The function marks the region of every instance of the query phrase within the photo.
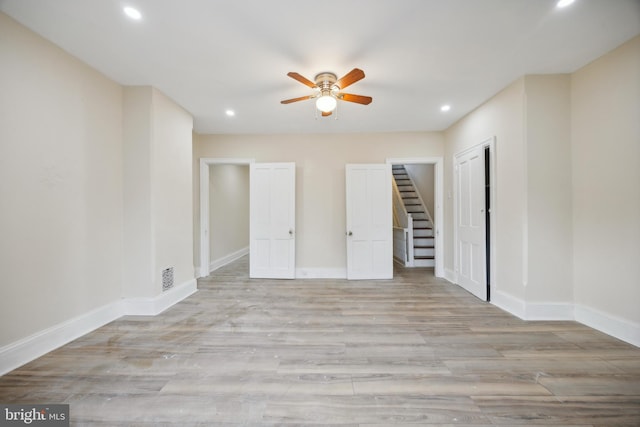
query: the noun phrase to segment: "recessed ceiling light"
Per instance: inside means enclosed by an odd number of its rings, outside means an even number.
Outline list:
[[[563,8],[568,6],[575,2],[575,0],[559,0],[556,5],[559,8]]]
[[[126,15],[132,19],[136,20],[140,20],[142,17],[141,12],[136,9],[132,7],[126,6],[123,10]]]
[[[445,112],[450,111],[451,107],[450,105],[445,105],[441,106],[440,110],[443,112]]]
[[[231,117],[235,116],[235,112],[232,110],[229,109],[225,111],[225,114],[230,117]]]

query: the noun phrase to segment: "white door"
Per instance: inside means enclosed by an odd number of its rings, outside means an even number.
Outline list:
[[[250,278],[295,278],[295,163],[251,163],[250,168]]]
[[[346,164],[346,171],[347,274],[347,279],[389,279],[393,277],[392,241],[392,185],[391,164]]]
[[[472,149],[456,155],[455,165],[456,179],[456,216],[457,236],[456,249],[458,264],[458,284],[482,300],[487,300],[485,248],[485,185],[483,147],[479,146]]]

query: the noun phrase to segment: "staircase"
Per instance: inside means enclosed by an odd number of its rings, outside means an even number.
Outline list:
[[[413,263],[410,259],[407,264],[417,267],[435,267],[435,241],[433,231],[433,225],[429,215],[423,203],[403,165],[393,165],[392,168],[393,177],[399,192],[406,211],[413,219],[412,233],[413,247]]]

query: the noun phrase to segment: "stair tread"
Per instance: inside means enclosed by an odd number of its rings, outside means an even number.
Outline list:
[[[435,257],[433,256],[414,256],[414,259],[435,259]]]

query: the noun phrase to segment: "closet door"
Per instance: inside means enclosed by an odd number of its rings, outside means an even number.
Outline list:
[[[456,196],[456,221],[457,233],[456,252],[458,264],[458,284],[482,300],[487,301],[485,249],[485,185],[483,148],[479,146],[455,156]]]

